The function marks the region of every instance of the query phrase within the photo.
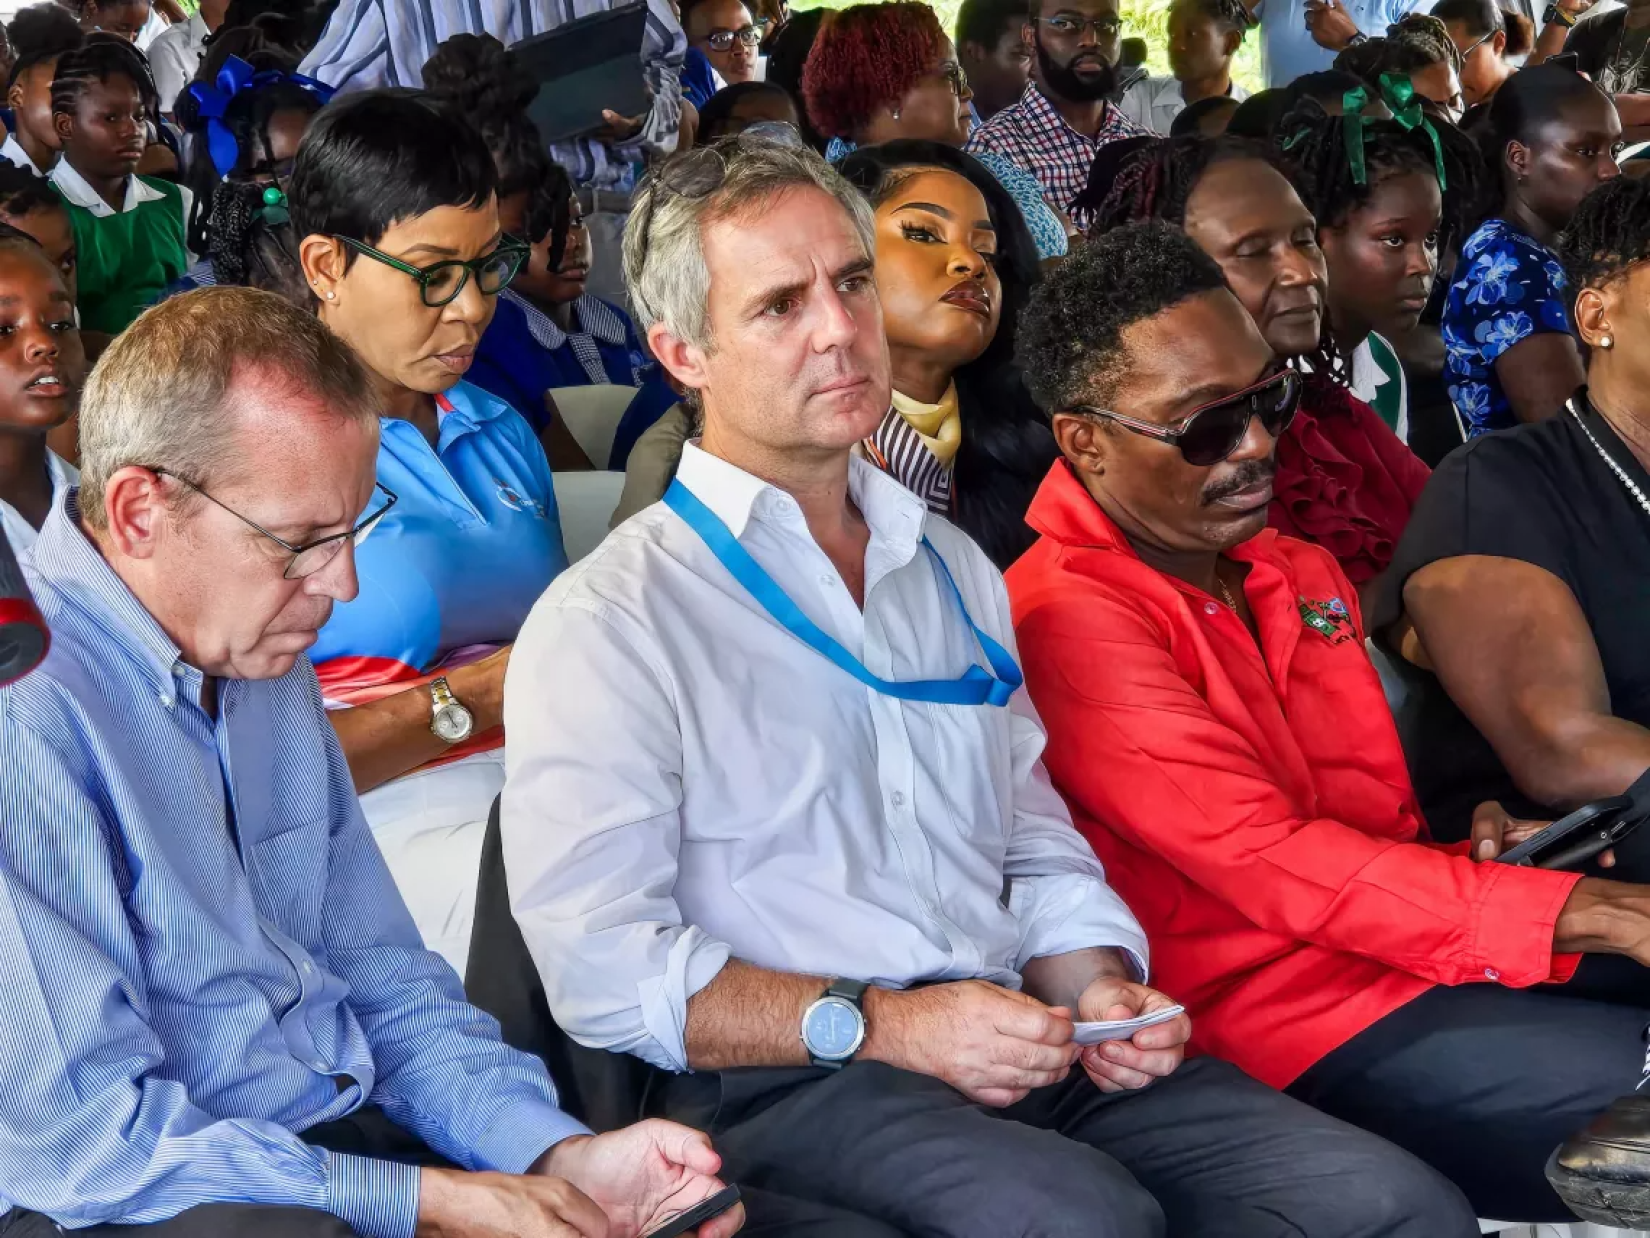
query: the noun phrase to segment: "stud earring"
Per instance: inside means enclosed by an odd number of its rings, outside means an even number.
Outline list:
[[[1601,337],[1599,341],[1599,346],[1604,349],[1609,349],[1613,348],[1613,336],[1606,334]]]
[[[892,118],[897,121],[901,118],[901,113],[900,109],[896,107],[891,111]]]
[[[330,301],[335,300],[335,292],[329,291],[325,294],[325,298]]]

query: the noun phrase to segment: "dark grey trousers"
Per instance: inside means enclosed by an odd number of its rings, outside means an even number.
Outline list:
[[[834,1073],[816,1070],[740,1070],[673,1077],[662,1086],[664,1114],[710,1131],[732,1180],[827,1204],[861,1217],[854,1234],[898,1232],[918,1238],[1420,1238],[1469,1238],[1480,1231],[1467,1201],[1449,1182],[1408,1153],[1270,1089],[1220,1061],[1199,1058],[1142,1092],[1107,1096],[1081,1072],[1003,1112],[975,1105],[938,1080],[865,1061]]]
[[[42,1214],[15,1210],[0,1217],[0,1238],[61,1238],[67,1234],[109,1238],[355,1238],[348,1225],[327,1213],[303,1208],[240,1204],[212,1204],[192,1208],[169,1219],[141,1226],[102,1225],[78,1230],[63,1230]],[[772,1238],[898,1238],[898,1234],[825,1205],[760,1190],[742,1190],[748,1219],[741,1236]],[[330,1150],[436,1167],[452,1167],[450,1163],[387,1119],[377,1107],[369,1107],[343,1119],[303,1133],[305,1141]]]

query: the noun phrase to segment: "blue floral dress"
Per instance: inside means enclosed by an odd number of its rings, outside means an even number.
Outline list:
[[[1442,336],[1446,351],[1445,378],[1449,395],[1468,438],[1519,423],[1495,372],[1494,362],[1514,345],[1543,332],[1570,333],[1565,276],[1555,254],[1502,219],[1490,219],[1466,240],[1442,318]]]

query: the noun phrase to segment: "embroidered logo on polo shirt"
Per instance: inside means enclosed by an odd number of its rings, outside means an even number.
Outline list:
[[[1356,634],[1349,611],[1339,596],[1323,601],[1308,600],[1303,596],[1298,599],[1301,618],[1304,625],[1316,631],[1332,644],[1338,644],[1355,639]]]
[[[547,514],[545,507],[522,494],[506,482],[496,477],[494,479],[499,499],[513,510],[527,512],[541,519],[546,518]]]

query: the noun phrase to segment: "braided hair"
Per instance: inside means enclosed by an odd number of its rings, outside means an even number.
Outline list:
[[[1598,288],[1625,274],[1629,268],[1650,258],[1650,183],[1634,177],[1623,176],[1607,181],[1586,196],[1559,237],[1557,248],[1572,295],[1585,288]]]
[[[1393,55],[1402,55],[1405,50],[1411,50],[1427,64],[1448,63],[1457,74],[1464,65],[1461,52],[1452,39],[1444,22],[1435,16],[1421,13],[1410,13],[1388,26],[1387,41],[1394,50]],[[1394,65],[1382,70],[1386,72],[1404,72],[1409,70],[1401,66]]]
[[[252,287],[278,294],[298,307],[309,308],[313,303],[299,261],[296,235],[284,207],[284,194],[272,201],[269,195],[281,192],[252,182],[227,180],[217,186],[213,195],[207,234],[210,238],[209,256],[217,284]]]
[[[81,46],[61,54],[52,85],[52,107],[54,114],[74,114],[83,95],[93,82],[103,83],[117,77],[126,77],[136,85],[146,108],[153,114],[157,101],[157,92],[146,59],[134,46],[117,36],[96,34],[87,37]]]
[[[234,138],[237,154],[226,179],[243,181],[273,173],[274,155],[268,132],[275,115],[290,112],[302,115],[306,122],[320,110],[324,102],[314,91],[289,80],[276,79],[244,88],[231,98],[220,120]],[[185,89],[175,103],[175,115],[184,129],[202,136],[194,143],[183,181],[194,195],[187,231],[189,249],[200,255],[212,252],[211,219],[215,190],[226,175],[220,174],[204,136],[207,119],[199,114],[199,102]]]
[[[1286,171],[1321,229],[1341,226],[1353,212],[1367,205],[1376,187],[1384,180],[1399,173],[1418,172],[1437,178],[1437,160],[1430,136],[1422,126],[1407,130],[1393,121],[1368,119],[1360,116],[1330,115],[1316,101],[1304,100],[1281,121],[1276,138],[1284,154]],[[1446,248],[1454,237],[1459,237],[1482,180],[1481,165],[1471,141],[1452,125],[1432,120],[1442,153],[1444,176],[1440,247]],[[1347,125],[1361,125],[1367,175],[1363,185],[1356,182],[1347,155]]]
[[[526,113],[538,90],[537,82],[515,54],[491,35],[459,34],[441,43],[422,69],[422,85],[429,94],[451,106],[477,129],[494,159],[499,178],[498,195],[502,198],[537,187],[550,161],[537,129]]]

